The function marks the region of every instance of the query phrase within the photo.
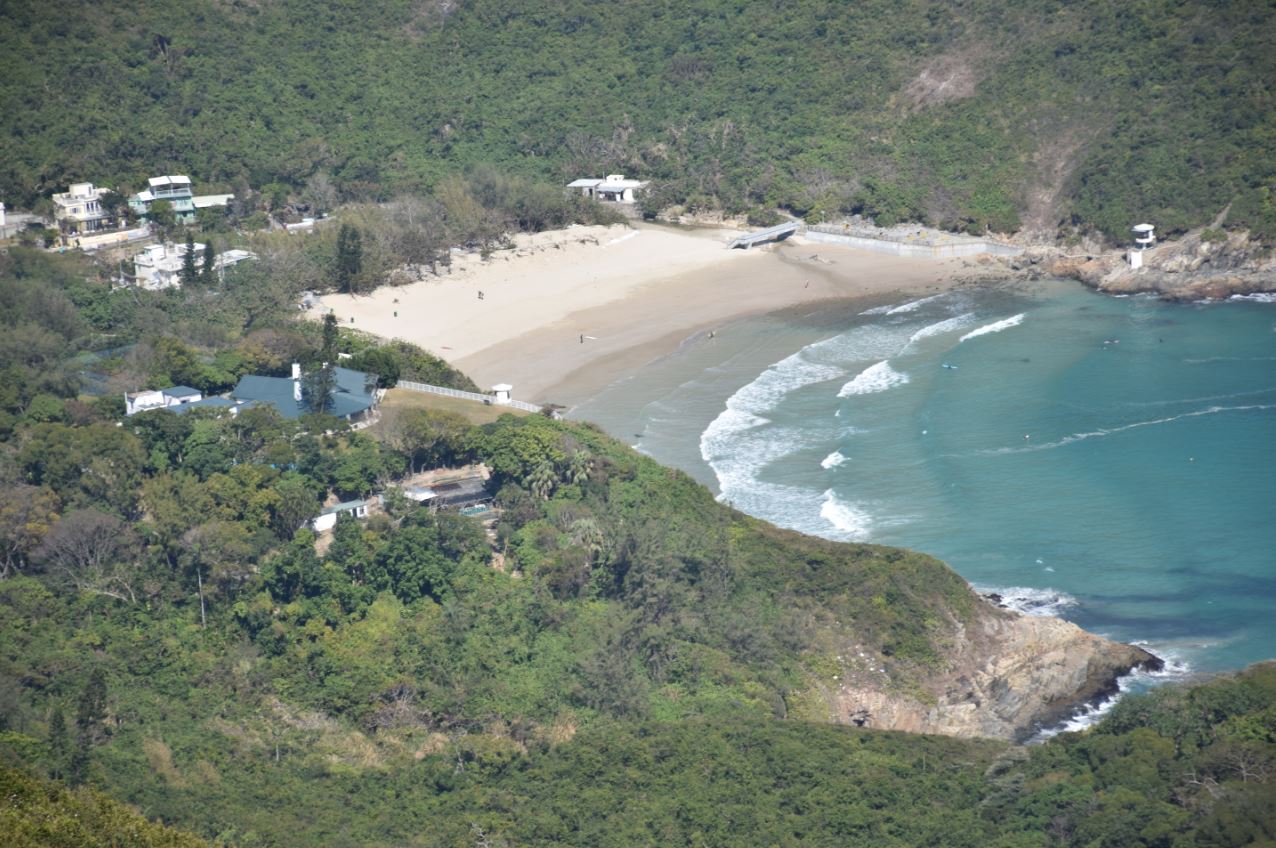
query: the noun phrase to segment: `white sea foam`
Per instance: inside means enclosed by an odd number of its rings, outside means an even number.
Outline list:
[[[767,368],[750,383],[735,392],[726,402],[726,407],[700,435],[700,454],[716,475],[720,490],[719,499],[748,513],[785,527],[834,539],[850,539],[855,531],[840,529],[820,515],[826,504],[820,490],[779,484],[762,479],[763,470],[798,451],[826,441],[831,437],[808,421],[790,428],[779,427],[771,418],[787,396],[803,387],[847,376],[846,363],[863,363],[886,359],[903,349],[911,330],[905,325],[870,324],[853,328],[813,344]]]
[[[884,314],[893,315],[915,311],[924,305],[937,301],[945,297],[944,293],[923,298],[888,309]]]
[[[862,315],[895,315],[914,311],[926,304],[941,299],[947,295],[943,294],[930,296],[901,304],[889,304],[871,308],[860,313]]]
[[[838,531],[841,538],[850,541],[861,541],[867,537],[871,518],[863,509],[840,498],[831,488],[823,492],[823,502],[820,509],[820,516]]]
[[[881,392],[909,382],[908,376],[893,369],[887,361],[882,361],[862,371],[854,378],[842,386],[837,395],[840,398]]]
[[[848,458],[838,451],[834,451],[821,461],[821,468],[828,469],[833,468],[846,462]]]
[[[1000,332],[1018,325],[1022,323],[1026,315],[1021,313],[1005,319],[982,326],[962,336],[959,341],[963,342],[986,334]]]
[[[976,587],[976,591],[984,595],[997,595],[1000,599],[1000,604],[1006,608],[1029,616],[1059,616],[1067,609],[1078,605],[1076,598],[1066,593],[1050,588],[1016,587]]]
[[[1264,303],[1276,303],[1276,293],[1266,292],[1243,294],[1234,294],[1227,299],[1230,301],[1244,301]]]
[[[913,333],[909,341],[910,346],[924,339],[958,330],[970,325],[974,321],[975,313],[967,312],[931,324]]]

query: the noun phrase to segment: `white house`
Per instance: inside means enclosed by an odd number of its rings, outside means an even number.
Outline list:
[[[104,196],[112,193],[110,189],[97,187],[90,183],[77,183],[70,186],[67,192],[53,194],[54,218],[65,242],[72,244],[80,237],[117,229],[122,223],[121,216],[106,209],[103,205]]]
[[[647,181],[627,179],[622,174],[612,174],[603,179],[591,178],[578,179],[568,184],[568,189],[578,189],[583,195],[603,201],[626,203],[635,203],[636,193],[649,186]]]
[[[135,256],[133,261],[136,285],[149,290],[157,290],[180,286],[180,275],[187,247],[185,243],[151,245]],[[204,244],[196,242],[193,246],[195,268],[202,271]]]
[[[158,390],[144,390],[125,394],[126,406],[126,415],[131,416],[143,411],[175,407],[197,402],[202,400],[202,394],[199,390],[185,386],[176,386]]]
[[[336,524],[340,514],[348,514],[357,519],[365,519],[369,513],[369,506],[368,501],[360,499],[352,501],[340,503],[325,508],[311,523],[314,530],[318,532],[332,529]]]

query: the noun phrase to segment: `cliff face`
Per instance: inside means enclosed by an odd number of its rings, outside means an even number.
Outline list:
[[[970,737],[979,736],[1018,740],[1030,735],[1035,728],[1063,720],[1075,707],[1116,691],[1116,678],[1137,667],[1160,668],[1160,660],[1140,648],[1108,641],[1061,619],[1025,616],[1000,609],[983,600],[971,624],[955,624],[945,640],[950,647],[946,667],[926,674],[902,691],[892,676],[868,663],[847,663],[840,680],[816,682],[806,694],[831,721],[859,726]]]
[[[1029,251],[1018,264],[1043,270],[1051,275],[1074,278],[1101,291],[1111,293],[1154,293],[1171,300],[1222,299],[1233,295],[1276,291],[1276,257],[1260,243],[1251,240],[1245,231],[1226,233],[1217,230],[1198,230],[1172,242],[1163,242],[1144,252],[1144,268],[1132,269],[1123,250],[1085,256],[1067,255],[1050,248]]]

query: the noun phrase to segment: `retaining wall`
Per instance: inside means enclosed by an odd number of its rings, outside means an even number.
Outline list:
[[[964,240],[941,244],[906,243],[839,233],[830,233],[808,228],[804,234],[805,238],[815,242],[838,244],[901,257],[951,258],[976,255],[985,253],[997,255],[1012,256],[1021,254],[1024,248],[986,240]]]

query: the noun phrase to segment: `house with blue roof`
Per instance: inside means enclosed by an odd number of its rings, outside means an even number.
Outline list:
[[[311,409],[303,394],[303,379],[300,366],[294,363],[291,378],[248,375],[242,377],[230,395],[240,404],[263,403],[271,405],[285,418],[294,419],[318,410]],[[333,370],[334,384],[328,414],[352,422],[358,421],[367,416],[376,405],[377,397],[374,379],[367,373],[334,365]]]

